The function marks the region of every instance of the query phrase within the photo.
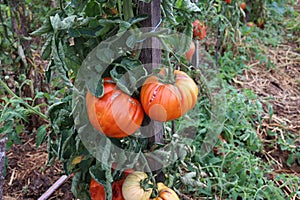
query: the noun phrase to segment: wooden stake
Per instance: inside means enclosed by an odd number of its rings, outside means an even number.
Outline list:
[[[161,57],[160,42],[155,38],[151,38],[144,41],[148,44],[145,46],[150,46],[153,48],[144,49],[141,51],[140,58],[141,62],[145,65],[146,70],[150,73],[161,64]],[[146,14],[149,16],[147,20],[145,20],[141,23],[143,27],[147,27],[152,28],[157,27],[161,20],[161,14],[160,1],[156,0],[150,3],[140,2],[139,5],[139,14]],[[149,144],[159,143],[163,143],[163,124],[159,122],[155,121],[151,121],[150,125],[141,128],[141,131],[147,135],[153,135],[149,139]],[[163,164],[154,161],[150,161],[149,164],[151,169],[161,169]],[[154,171],[158,174],[156,178],[160,181],[163,181],[164,177],[162,173],[158,170],[159,171]]]

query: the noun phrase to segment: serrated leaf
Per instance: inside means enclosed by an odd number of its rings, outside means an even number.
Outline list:
[[[39,28],[31,33],[30,34],[30,35],[35,36],[39,36],[43,34],[48,33],[52,30],[51,21],[50,23],[50,18],[47,18],[43,23],[43,25]]]
[[[129,48],[133,49],[137,41],[137,37],[134,33],[133,35],[131,35],[127,38],[126,43],[126,44]]]
[[[41,145],[44,140],[47,133],[46,128],[47,130],[47,126],[45,125],[40,126],[37,130],[36,141],[36,148],[37,148]]]
[[[136,85],[143,77],[147,76],[147,71],[139,60],[136,60],[127,58],[123,58],[120,64],[115,64],[114,68],[110,71],[110,74],[112,78],[116,83],[117,85],[121,90],[129,95],[131,95],[137,90],[140,85]]]
[[[138,23],[147,19],[148,17],[148,15],[144,14],[140,15],[139,15],[130,19],[129,18],[129,23],[132,25]]]
[[[192,38],[193,34],[192,25],[191,23],[187,23],[187,25],[186,25],[183,33],[181,37],[180,44],[180,48],[178,52],[175,52],[180,55],[181,55],[188,51],[190,49],[191,41],[192,43]]]
[[[102,11],[101,5],[96,1],[89,1],[86,5],[84,12],[88,17],[98,16],[96,15],[101,16],[102,14],[101,10]]]
[[[91,166],[89,169],[89,172],[92,178],[98,182],[99,183],[105,186],[106,184],[106,180],[105,171],[100,164],[96,164],[98,165]]]
[[[177,0],[176,5],[175,3],[176,7],[177,8],[183,10],[189,13],[196,12],[201,12],[201,9],[194,3],[189,0]]]
[[[59,30],[66,30],[72,27],[75,22],[77,17],[76,15],[72,15],[67,17],[62,20],[61,20],[59,15],[57,14],[54,16],[50,16],[50,20],[52,27],[55,33],[56,32]]]
[[[174,0],[162,0],[161,5],[167,20],[173,25],[177,25],[178,24],[175,17],[174,12],[173,5],[174,7]]]
[[[114,59],[114,55],[115,55],[114,51],[108,48],[98,48],[96,51],[96,57],[102,61],[107,64],[110,64]]]
[[[45,43],[42,48],[42,58],[43,60],[47,60],[49,57],[51,53],[51,50],[53,34],[50,33],[47,37],[47,39]]]
[[[95,97],[100,98],[104,95],[104,92],[103,79],[99,79],[98,83],[97,81],[96,83],[95,80],[88,81],[87,83],[89,91],[95,96]]]
[[[188,185],[196,188],[199,187],[205,187],[206,185],[200,181],[193,178],[196,178],[196,174],[197,176],[196,172],[190,172],[185,174],[180,178],[180,179],[184,185]]]
[[[67,86],[72,87],[73,85],[69,79],[68,76],[67,70],[65,65],[64,60],[65,59],[63,46],[61,41],[59,41],[58,46],[58,48],[57,48],[55,40],[53,38],[52,43],[52,49],[53,57],[56,69],[58,70],[60,76],[63,81]]]

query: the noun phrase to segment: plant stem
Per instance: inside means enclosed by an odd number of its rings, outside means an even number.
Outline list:
[[[167,81],[172,84],[175,83],[174,70],[171,63],[169,55],[169,52],[166,52],[166,57],[168,64],[167,77]]]
[[[132,5],[132,0],[124,0],[123,3],[124,19],[126,21],[127,21],[131,18],[134,17]]]
[[[13,96],[13,98],[15,98],[19,100],[25,107],[33,112],[33,113],[46,120],[48,120],[48,117],[42,113],[38,111],[31,106],[20,97],[15,94],[6,84],[5,82],[0,79],[0,83],[9,94]]]

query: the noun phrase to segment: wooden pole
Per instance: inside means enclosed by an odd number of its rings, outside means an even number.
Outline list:
[[[152,48],[143,48],[140,55],[140,59],[143,64],[145,64],[145,67],[148,73],[152,73],[153,69],[158,68],[161,63],[161,57],[160,42],[155,38],[149,38],[143,42],[148,43],[144,46],[151,46]],[[140,2],[139,5],[139,11],[138,9],[139,14],[147,14],[149,17],[145,20],[140,24],[144,27],[154,28],[159,24],[161,19],[161,15],[160,0],[155,0],[150,3]],[[150,121],[149,125],[141,128],[142,133],[145,135],[150,135],[149,142],[150,145],[149,148],[155,143],[163,143],[163,123],[155,121]],[[164,177],[161,172],[162,164],[149,159],[149,165],[151,169],[155,169],[153,173],[157,173],[157,178],[156,176],[157,181],[163,181]]]

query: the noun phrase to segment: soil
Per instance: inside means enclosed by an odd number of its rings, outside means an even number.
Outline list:
[[[8,160],[8,167],[4,182],[3,183],[3,200],[36,200],[53,185],[55,181],[59,179],[63,174],[61,163],[57,162],[56,161],[54,165],[50,166],[47,165],[47,155],[46,145],[44,144],[38,148],[36,148],[35,137],[34,135],[29,135],[25,134],[21,136],[22,140],[22,145],[17,144],[12,146],[6,153]],[[70,200],[74,199],[74,198],[71,192],[71,180],[67,180],[49,199],[61,199]]]

